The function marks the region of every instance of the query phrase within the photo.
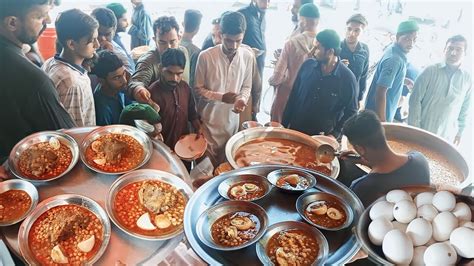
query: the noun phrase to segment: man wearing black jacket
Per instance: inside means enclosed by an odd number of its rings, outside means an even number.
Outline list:
[[[270,0],[252,0],[249,6],[246,7],[239,10],[238,11],[244,15],[246,20],[247,28],[244,36],[243,43],[253,48],[260,50],[261,54],[257,58],[257,63],[259,72],[262,77],[265,61],[266,48],[265,39],[265,29],[266,25],[265,18],[265,12],[269,5]]]

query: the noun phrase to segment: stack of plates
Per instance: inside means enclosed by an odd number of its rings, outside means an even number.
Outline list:
[[[193,133],[186,135],[182,136],[175,146],[174,149],[175,152],[182,160],[191,161],[195,160],[203,156],[207,148],[207,142],[204,136]]]

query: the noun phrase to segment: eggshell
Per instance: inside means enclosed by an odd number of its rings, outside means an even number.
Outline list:
[[[398,221],[402,223],[409,223],[415,218],[417,213],[417,209],[415,205],[412,201],[408,200],[401,200],[395,204],[393,208],[393,212],[394,218]]]
[[[378,219],[376,218],[384,217],[390,221],[392,221],[394,217],[393,214],[393,208],[394,204],[386,201],[379,201],[372,206],[369,212],[369,217],[373,220]]]
[[[407,234],[410,238],[415,246],[420,246],[425,244],[431,239],[432,235],[432,227],[431,223],[426,220],[422,218],[417,218],[415,219],[409,223],[406,232]]]
[[[429,204],[428,205],[424,205],[419,207],[417,210],[417,217],[419,218],[423,218],[428,221],[431,222],[436,216],[439,212],[438,211],[433,205]]]
[[[460,221],[459,227],[460,226],[469,228],[474,229],[474,222],[468,221]]]
[[[410,264],[410,265],[415,266],[423,266],[424,264],[423,256],[427,248],[426,246],[419,246],[414,248],[414,253],[413,258]]]
[[[440,243],[436,243],[430,246],[425,250],[424,257],[423,256],[425,265],[429,266],[434,265],[432,266],[449,265],[454,265],[457,259],[457,255],[453,248],[448,244],[444,242]]]
[[[406,191],[397,189],[398,190],[393,190],[387,193],[386,195],[386,199],[387,201],[392,203],[396,203],[402,200],[407,200],[411,201],[413,200],[410,195]]]
[[[397,221],[392,221],[393,229],[398,229],[403,232],[406,232],[406,230],[408,226],[409,225],[405,223],[401,223]]]
[[[369,224],[368,231],[368,235],[370,240],[374,245],[378,245],[378,246],[382,245],[383,240],[385,236],[389,231],[393,230],[393,226],[392,223],[385,218],[384,217],[380,217],[380,218],[374,220]]]
[[[447,191],[439,191],[434,195],[432,200],[433,204],[437,209],[440,212],[446,211],[450,211],[454,209],[456,202],[456,200],[454,196],[451,192]]]
[[[452,231],[452,232],[449,239],[450,243],[454,248],[459,256],[470,259],[474,258],[474,229],[472,229],[465,227],[459,227]]]
[[[458,227],[458,221],[456,217],[450,212],[445,211],[438,214],[434,219],[432,223],[433,231],[433,239],[437,241],[444,241],[448,240],[451,233],[454,229]]]
[[[466,203],[462,202],[457,202],[452,212],[456,217],[460,221],[471,221],[472,217],[471,209],[470,208]]]
[[[406,265],[410,263],[412,259],[414,250],[413,245],[409,237],[403,232],[397,229],[393,229],[385,235],[382,245],[382,249],[385,256],[389,261],[395,264],[402,264]]]
[[[414,199],[414,201],[417,207],[418,208],[424,205],[428,204],[432,204],[432,198],[433,200],[434,193],[430,192],[421,192],[423,193],[419,193]]]

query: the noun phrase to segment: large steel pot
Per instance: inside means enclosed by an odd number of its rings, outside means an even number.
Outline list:
[[[235,161],[235,156],[236,152],[240,147],[246,143],[255,139],[262,138],[276,138],[294,141],[304,144],[308,145],[316,150],[321,144],[310,136],[300,132],[293,130],[284,128],[266,127],[260,127],[256,128],[252,128],[245,130],[239,132],[233,136],[229,139],[226,145],[225,152],[227,160],[235,170],[241,168]],[[340,168],[339,162],[336,157],[331,163],[331,177],[336,179],[339,174]]]

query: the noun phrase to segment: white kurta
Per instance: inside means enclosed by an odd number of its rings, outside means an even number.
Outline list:
[[[195,78],[195,87],[197,99],[197,109],[203,123],[202,128],[208,144],[208,151],[214,162],[218,164],[225,160],[225,145],[229,138],[237,132],[239,127],[239,115],[233,112],[233,104],[229,104],[222,102],[222,97],[225,93],[234,92],[247,103],[250,96],[252,84],[252,77],[253,55],[250,49],[240,47],[231,62],[222,51],[222,45],[218,45],[200,53],[196,67]]]

